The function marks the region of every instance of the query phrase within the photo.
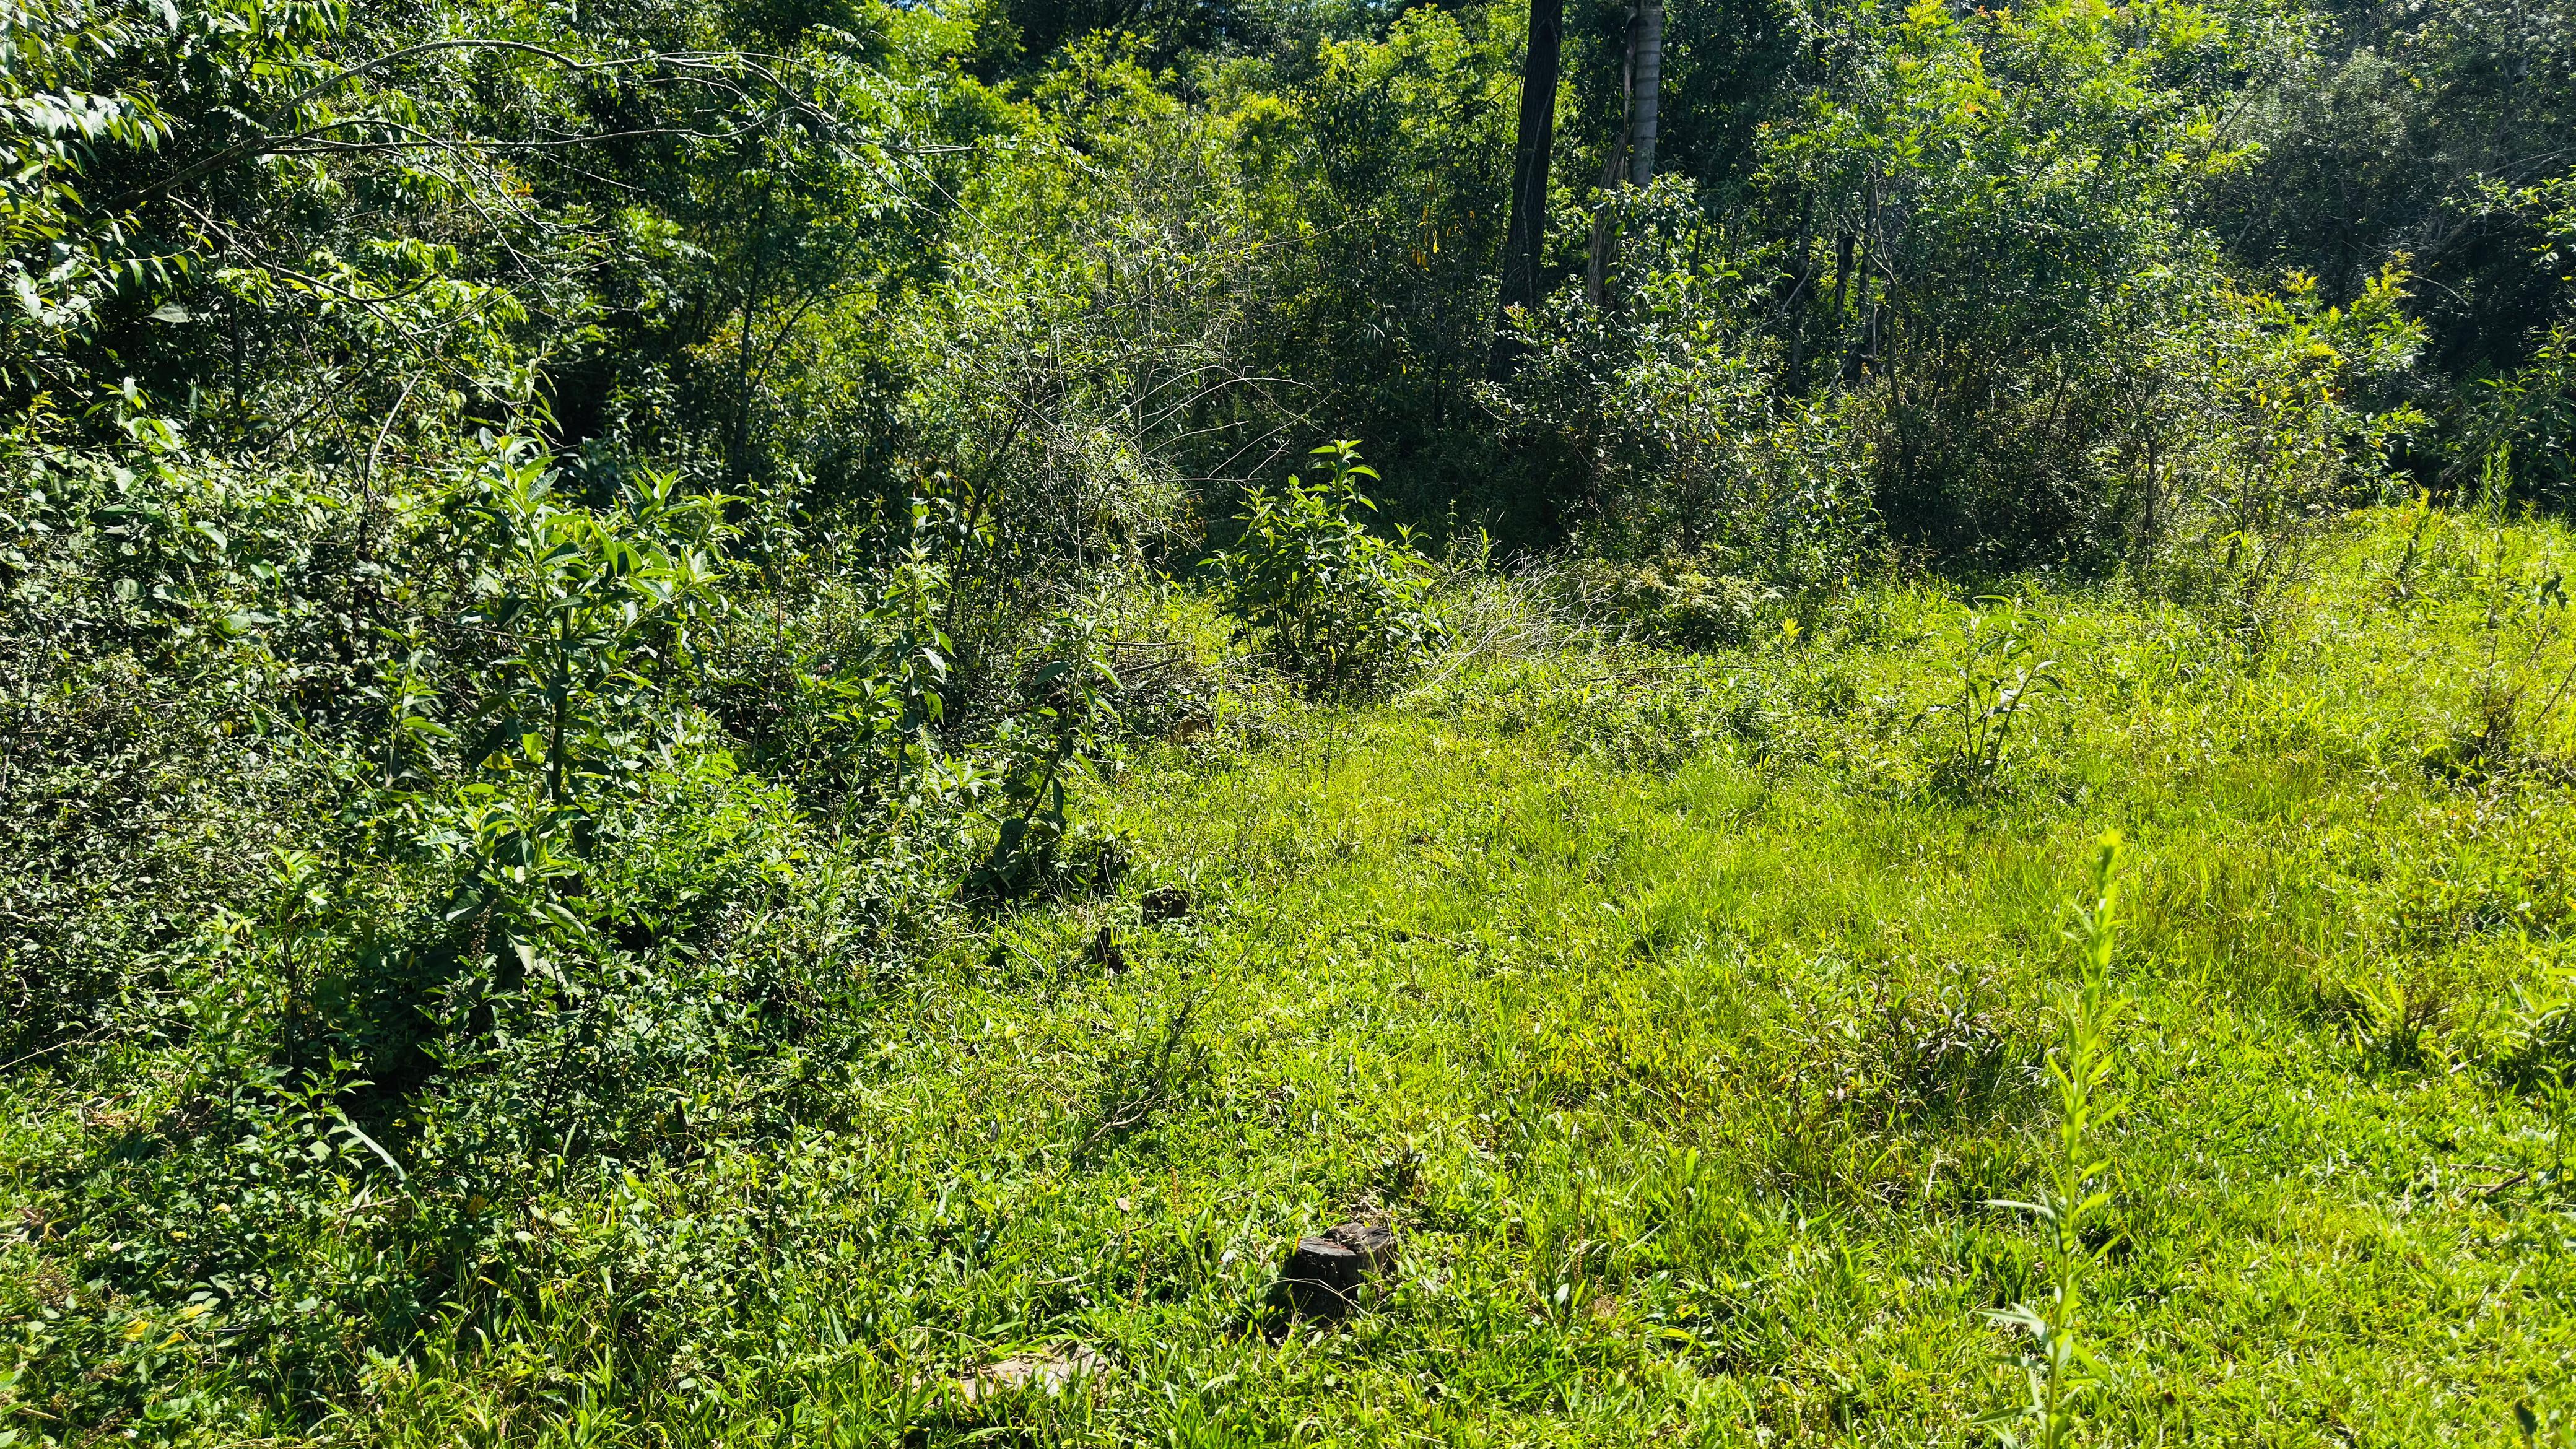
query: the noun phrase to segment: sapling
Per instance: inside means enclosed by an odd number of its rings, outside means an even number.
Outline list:
[[[1929,706],[1916,718],[1919,724],[1935,713],[1948,712],[1957,720],[1957,733],[1939,767],[1952,785],[1975,792],[1993,789],[2003,774],[2006,749],[2017,722],[2041,691],[2061,688],[2054,659],[2036,658],[2040,648],[2018,599],[1981,595],[1962,621],[1966,649],[1960,666],[1958,698]]]
[[[1988,1205],[2026,1210],[2047,1229],[2045,1297],[1987,1313],[1989,1319],[2026,1332],[2028,1341],[2014,1357],[2028,1381],[2028,1401],[1974,1420],[2008,1445],[2056,1449],[2071,1442],[2083,1399],[2110,1381],[2085,1329],[2082,1290],[2108,1245],[2087,1245],[2084,1232],[2111,1196],[2106,1185],[2114,1165],[2099,1137],[2122,1110],[2109,1082],[2116,1065],[2110,1034],[2130,1003],[2114,994],[2110,980],[2119,924],[2116,884],[2124,846],[2116,830],[2098,838],[2084,894],[2069,904],[2066,936],[2077,947],[2078,980],[2059,989],[2060,1041],[2047,1058],[2047,1071],[2058,1097],[2057,1133],[2045,1183],[2037,1201],[1993,1201]]]

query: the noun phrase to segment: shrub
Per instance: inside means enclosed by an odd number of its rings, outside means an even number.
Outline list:
[[[1763,608],[1780,602],[1780,593],[1744,576],[1724,572],[1704,559],[1673,557],[1631,568],[1596,563],[1582,582],[1593,586],[1601,609],[1624,631],[1674,648],[1703,651],[1744,646],[1752,639]]]
[[[991,774],[978,780],[978,789],[988,786],[995,832],[992,849],[966,882],[969,894],[986,900],[1005,899],[1040,890],[1111,886],[1123,865],[1123,848],[1071,819],[1068,789],[1079,761],[1106,755],[1120,726],[1116,697],[1121,684],[1087,619],[1065,616],[1052,621],[1042,636],[1018,706],[996,732]]]
[[[1361,461],[1356,440],[1337,440],[1312,451],[1332,459],[1333,476],[1310,487],[1294,475],[1276,496],[1256,487],[1248,492],[1244,533],[1239,544],[1216,559],[1223,588],[1242,635],[1265,648],[1273,664],[1315,697],[1342,698],[1374,690],[1413,666],[1443,642],[1447,632],[1429,607],[1432,571],[1402,527],[1393,541],[1372,534],[1357,512],[1375,509],[1354,480],[1379,476]]]

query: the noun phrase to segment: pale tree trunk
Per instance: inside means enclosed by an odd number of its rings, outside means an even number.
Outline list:
[[[1508,223],[1495,334],[1488,362],[1489,375],[1498,381],[1509,374],[1522,351],[1510,328],[1507,311],[1516,305],[1535,313],[1539,303],[1539,267],[1546,231],[1546,208],[1555,101],[1561,60],[1563,0],[1532,0],[1516,141]]]
[[[1625,159],[1627,183],[1642,187],[1652,179],[1659,119],[1660,67],[1664,16],[1661,0],[1633,0],[1626,28],[1622,76],[1622,117],[1619,137],[1606,157],[1600,186],[1605,195],[1594,218],[1587,278],[1587,298],[1596,308],[1605,302],[1611,233],[1607,195],[1621,181],[1621,163]]]
[[[1630,183],[1643,188],[1652,178],[1658,137],[1660,76],[1664,13],[1662,0],[1639,0],[1630,35],[1629,96],[1628,115]]]

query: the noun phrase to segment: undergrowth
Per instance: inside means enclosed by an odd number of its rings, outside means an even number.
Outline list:
[[[1179,587],[1116,604],[1119,637],[1089,709],[1132,699],[1162,743],[1033,742],[1071,803],[1123,867],[1015,901],[947,898],[837,845],[827,817],[730,769],[700,734],[645,770],[613,890],[661,926],[617,989],[536,954],[514,1057],[443,1063],[447,1107],[405,1108],[395,1056],[282,1075],[275,1047],[187,1017],[109,1053],[18,1062],[6,1074],[5,1413],[20,1442],[633,1443],[1634,1442],[1954,1441],[2000,1403],[2032,1407],[1989,1423],[2034,1442],[2564,1442],[2571,1327],[2569,820],[2562,725],[2539,710],[2474,772],[2441,751],[2480,715],[2496,550],[2554,570],[2570,543],[2557,527],[2385,514],[2347,530],[2269,644],[2116,587],[2022,590],[2062,689],[2030,692],[1964,773],[1950,705],[1993,700],[1992,605],[1907,583],[1763,605],[1734,649],[1686,655],[1635,640],[1532,579],[1460,571],[1443,588],[1450,650],[1397,697],[1356,707],[1303,700],[1227,655],[1223,621]],[[1288,1243],[1356,1215],[1382,1216],[1403,1239],[1387,1291],[1345,1324],[1265,1317]],[[222,973],[228,949],[298,950],[311,872],[279,858],[267,925],[178,970]],[[1062,1392],[977,1375],[1079,1349],[1097,1366]],[[2126,836],[2115,971],[2105,828]],[[2068,878],[2085,881],[2071,981],[2059,915]],[[2518,667],[2553,680],[2568,646],[2551,635]]]

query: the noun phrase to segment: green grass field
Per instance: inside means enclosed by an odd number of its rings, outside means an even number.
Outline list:
[[[2064,915],[2102,830],[2130,840],[2111,1082],[2126,1108],[2096,1135],[2108,1164],[2081,1324],[2109,1382],[2081,1401],[2075,1443],[2351,1444],[2576,1442],[2576,1199],[2562,1167],[2570,1105],[2548,1074],[2569,1061],[2570,786],[2550,760],[2567,611],[2540,588],[2572,552],[2563,533],[2388,514],[2363,522],[2268,615],[2140,605],[2105,590],[2024,599],[2023,626],[2064,687],[2032,691],[1991,771],[1976,764],[1956,704],[1971,647],[1956,598],[1881,587],[1743,654],[1689,659],[1630,649],[1489,649],[1397,700],[1353,711],[1295,710],[1128,761],[1088,801],[1134,863],[1113,892],[961,924],[946,955],[882,994],[871,1052],[777,1140],[565,1185],[530,1214],[508,1319],[377,1361],[322,1437],[408,1443],[1951,1443],[2029,1394],[1995,1310],[2043,1295],[2052,1256],[2028,1212],[2053,1150],[2057,1100],[2045,1071],[2075,967]],[[1401,1264],[1366,1309],[1341,1324],[1285,1321],[1268,1294],[1294,1237],[1379,1213],[1402,1235]],[[1098,1359],[1071,1387],[954,1391],[981,1366],[1080,1346]],[[22,1088],[15,1151],[79,1130]],[[642,1368],[632,1346],[659,1320],[705,1325]],[[184,1321],[131,1332],[171,1335],[170,1393],[193,1384]],[[23,1291],[56,1270],[26,1234],[9,1259]],[[1187,917],[1148,923],[1139,899],[1163,886],[1189,892]],[[2500,716],[2520,730],[2510,757],[2461,744]]]

